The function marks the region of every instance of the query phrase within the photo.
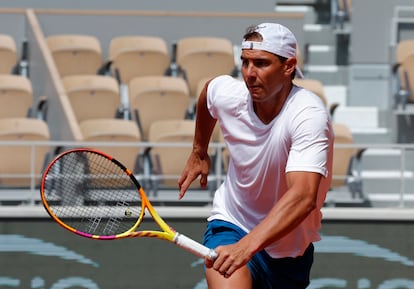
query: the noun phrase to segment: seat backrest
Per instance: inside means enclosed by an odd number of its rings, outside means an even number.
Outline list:
[[[120,105],[120,95],[118,83],[114,78],[108,76],[98,75],[71,75],[63,78],[62,81],[78,122],[81,122],[88,119],[105,118],[115,118],[116,112]]]
[[[41,177],[41,171],[44,167],[46,156],[50,149],[49,145],[42,145],[31,147],[30,144],[34,141],[50,141],[50,136],[48,126],[44,121],[38,119],[26,118],[8,118],[4,119],[0,119],[0,140],[2,143],[8,141],[18,141],[27,142],[27,145],[20,145],[12,144],[0,145],[0,186],[15,187],[30,187],[31,183],[31,174],[35,173],[35,181],[34,185],[39,185]],[[32,171],[32,164],[35,164]]]
[[[205,78],[225,74],[231,74],[235,66],[233,47],[231,41],[225,38],[213,37],[188,37],[180,39],[177,43],[177,64],[184,70],[190,90],[190,95],[194,98],[200,81],[200,80]]]
[[[102,64],[102,49],[99,41],[95,36],[85,35],[63,34],[46,37],[46,41],[61,77],[69,75],[90,74],[96,74]]]
[[[166,121],[158,121],[153,123],[150,128],[149,135],[149,142],[154,143],[187,143],[189,146],[162,146],[158,147],[154,146],[151,150],[151,156],[153,167],[153,173],[161,177],[159,183],[164,186],[171,187],[177,187],[177,181],[192,149],[191,145],[193,141],[195,126],[195,120],[168,120]]]
[[[352,134],[349,128],[345,124],[333,122],[333,129],[335,134],[334,143],[333,171],[333,177],[331,185],[332,188],[338,187],[345,186],[345,182],[349,167],[351,161],[356,152],[356,149],[351,147],[341,147],[335,146],[338,144],[351,145],[354,143]]]
[[[137,170],[136,161],[141,149],[139,143],[141,140],[140,134],[137,126],[134,121],[119,119],[93,119],[89,120],[86,120],[79,124],[82,132],[84,141],[95,142],[103,142],[108,144],[125,143],[131,143],[131,146],[106,146],[98,147],[96,148],[112,156],[118,160],[130,170]]]
[[[163,75],[168,68],[170,59],[167,45],[164,39],[160,37],[150,36],[122,36],[111,39],[109,47],[109,57],[112,62],[112,70],[118,69],[121,82],[127,84],[132,79],[136,77],[143,76]]]
[[[24,117],[28,116],[28,112],[31,107],[33,103],[33,99],[32,86],[31,81],[25,77],[17,75],[6,74],[2,74],[0,77],[0,118],[20,117]]]
[[[129,88],[130,104],[133,116],[136,117],[141,129],[143,139],[147,141],[150,125],[156,121],[175,119],[184,119],[186,112],[189,107],[191,99],[189,95],[188,87],[185,81],[181,78],[165,76],[148,76],[146,77],[138,77],[131,80],[129,84]]]
[[[398,71],[399,73],[400,84],[401,88],[409,91],[409,97],[408,101],[413,102],[414,102],[414,52],[413,50],[413,54],[409,55],[403,60],[402,61]]]
[[[10,35],[4,34],[0,34],[0,74],[10,74],[12,71],[17,62],[17,57],[18,59],[17,52],[16,43],[14,39]]]
[[[397,43],[395,51],[395,59],[396,63],[402,63],[405,59],[407,57],[410,55],[414,54],[414,39],[407,39],[405,40],[401,40],[401,41]]]
[[[315,79],[295,78],[294,81],[295,84],[308,90],[309,90],[319,96],[323,102],[326,107],[327,105],[327,100],[325,96],[324,87],[321,81]]]
[[[347,13],[351,13],[352,9],[352,0],[339,0],[338,3],[338,9]]]

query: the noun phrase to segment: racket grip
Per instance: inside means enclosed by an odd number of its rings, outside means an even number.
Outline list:
[[[217,258],[217,254],[214,250],[209,248],[194,240],[182,234],[178,233],[177,233],[174,239],[174,241],[177,245],[198,256],[204,258],[204,257],[208,257],[213,260]]]

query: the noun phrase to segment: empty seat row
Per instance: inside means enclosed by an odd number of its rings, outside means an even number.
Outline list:
[[[151,149],[141,147],[139,131],[135,122],[121,119],[96,119],[83,122],[81,126],[83,141],[91,143],[90,147],[99,149],[113,156],[135,172],[143,171],[143,163],[139,162],[140,158],[144,155],[150,160],[151,169],[147,174],[153,185],[153,189],[168,187],[176,187],[178,176],[190,152],[195,126],[194,120],[182,120],[160,121],[153,124],[150,129],[150,141],[153,145]],[[6,118],[0,120],[0,156],[2,160],[0,164],[0,186],[10,188],[23,188],[35,186],[39,186],[42,171],[57,151],[49,145],[50,135],[48,125],[42,120],[31,118]],[[182,147],[176,145],[171,147],[154,145],[156,143],[188,143]]]
[[[176,44],[172,45],[171,52],[165,40],[159,37],[151,36],[121,36],[113,38],[110,42],[108,50],[108,59],[104,60],[101,44],[95,36],[84,35],[61,34],[48,36],[46,40],[61,77],[76,74],[100,74],[109,73],[117,78],[121,83],[128,84],[134,77],[160,75],[180,75],[185,78],[190,90],[190,95],[194,96],[198,83],[202,78],[215,76],[221,74],[231,74],[235,68],[235,64],[232,44],[228,39],[215,37],[189,37],[178,40]],[[173,65],[176,69],[170,69]]]
[[[147,140],[150,125],[155,121],[173,119],[184,119],[193,104],[188,87],[183,79],[169,76],[144,76],[132,79],[128,85],[129,107],[132,115],[132,119],[137,122],[143,140]],[[115,80],[111,77],[99,75],[71,75],[63,78],[63,83],[67,94],[77,119],[79,123],[89,119],[112,118],[116,117],[121,105],[121,98],[119,88]],[[300,86],[307,88],[319,95],[325,104],[327,104],[323,89],[323,85],[317,80],[305,79],[295,79],[295,83]],[[206,80],[201,80],[197,89],[198,93]]]
[[[132,115],[131,119],[137,122],[142,136],[143,140],[147,140],[149,127],[154,121],[172,119],[184,119],[191,103],[188,87],[183,79],[167,76],[145,76],[141,77],[137,77],[131,80],[128,87],[129,103],[129,109]],[[121,105],[121,97],[119,87],[116,81],[112,77],[100,75],[71,75],[63,78],[62,81],[74,113],[79,124],[86,120],[108,118],[119,118],[119,113]]]
[[[81,130],[84,137],[83,141],[91,142],[91,146],[103,151],[117,159],[128,168],[146,178],[142,183],[151,183],[151,189],[155,192],[163,188],[177,188],[177,181],[180,174],[190,153],[195,130],[195,120],[181,119],[156,121],[150,125],[148,141],[150,146],[142,146],[140,134],[135,122],[121,119],[93,119],[81,123]],[[101,142],[96,147],[92,143]],[[162,145],[162,143],[170,143],[167,145]]]
[[[145,150],[140,146],[141,138],[139,130],[135,122],[121,119],[95,119],[83,121],[80,125],[84,141],[95,142],[104,142],[98,148],[117,158],[129,168],[135,171],[143,169],[138,161],[144,152],[150,163],[150,170],[147,175],[155,193],[162,188],[176,188],[179,175],[191,150],[191,146],[194,135],[195,125],[195,120],[167,120],[154,122],[149,128],[148,139],[149,143],[187,143],[187,146],[182,147],[178,145],[162,146],[152,145],[152,148]],[[2,161],[0,168],[0,185],[5,186],[21,187],[33,185],[32,181],[33,173],[37,176],[35,185],[38,185],[41,171],[45,164],[45,160],[50,149],[49,145],[37,145],[34,151],[30,146],[32,141],[47,141],[50,137],[46,123],[42,120],[26,118],[6,118],[0,120],[0,141],[27,141],[27,145],[20,146],[3,142],[0,148],[0,154]],[[333,172],[338,178],[333,180],[332,187],[342,186],[350,181],[348,177],[353,173],[348,167],[351,160],[355,155],[355,149],[349,148],[337,148],[335,152]],[[335,136],[335,143],[352,144],[352,134],[344,125],[334,124]],[[351,188],[356,189],[355,193],[361,194],[360,188],[357,183],[353,183]],[[229,157],[225,150],[223,154],[227,163]],[[198,186],[198,182],[194,182],[194,187]],[[35,165],[33,170],[32,164],[33,161]],[[224,164],[225,170],[228,165]]]

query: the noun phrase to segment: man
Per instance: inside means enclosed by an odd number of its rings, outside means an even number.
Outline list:
[[[192,150],[179,182],[181,199],[191,183],[199,176],[201,185],[206,186],[210,163],[207,148],[217,119],[230,155],[227,177],[215,194],[212,211],[204,238],[205,245],[216,250],[218,257],[214,260],[206,259],[206,279],[210,289],[245,289],[260,288],[295,289],[307,287],[313,258],[313,242],[320,240],[321,209],[330,186],[333,148],[333,134],[329,115],[322,102],[316,95],[291,83],[296,71],[296,40],[292,32],[282,25],[271,23],[263,23],[248,30],[242,43],[241,68],[244,82],[225,76],[220,76],[207,83],[198,100],[195,137]]]

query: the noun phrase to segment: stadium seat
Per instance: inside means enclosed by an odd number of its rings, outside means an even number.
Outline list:
[[[321,81],[315,79],[299,78],[295,78],[294,81],[295,84],[311,91],[320,97],[323,102],[326,107],[327,105],[327,101],[325,96],[324,87]]]
[[[414,72],[414,39],[410,39],[408,40],[403,40],[398,43],[395,50],[395,63],[392,68],[392,76],[393,84],[394,106],[396,109],[400,104],[404,109],[408,102],[414,102]]]
[[[129,83],[133,78],[141,76],[147,76],[164,75],[169,65],[169,55],[167,45],[163,38],[152,36],[121,36],[111,39],[109,47],[109,57],[111,62],[111,69],[113,71],[118,69],[121,83]]]
[[[131,80],[129,84],[129,88],[130,104],[133,117],[137,122],[141,130],[143,139],[148,140],[149,129],[152,123],[156,121],[174,119],[184,119],[189,107],[191,99],[189,95],[188,87],[183,79],[169,76],[147,76],[145,77],[138,77]]]
[[[357,148],[351,146],[354,142],[351,131],[345,124],[334,122],[333,127],[335,135],[334,142],[333,171],[333,177],[331,185],[331,188],[335,188],[346,187],[351,194],[352,198],[357,199],[362,201],[366,201],[362,186],[362,180],[361,176],[362,172],[362,165],[361,161],[365,148]]]
[[[0,74],[11,74],[13,70],[13,69],[17,63],[17,57],[18,59],[17,52],[16,43],[14,39],[10,35],[4,34],[0,34]]]
[[[201,80],[208,77],[212,77],[223,74],[231,75],[236,66],[234,59],[232,42],[225,38],[211,37],[187,37],[180,39],[177,43],[177,53],[176,57],[177,63],[185,78],[189,86],[191,96],[196,97],[197,86]]]
[[[396,63],[400,63],[408,56],[414,54],[414,39],[404,39],[406,40],[401,40],[401,41],[397,43],[395,50],[395,59]]]
[[[336,28],[337,25],[339,25],[339,28],[342,29],[344,28],[344,23],[350,20],[351,19],[352,9],[352,0],[331,0],[332,20],[333,27]]]
[[[0,118],[27,117],[33,102],[32,85],[30,80],[25,77],[16,75],[6,74],[2,74],[0,77]]]
[[[86,120],[79,124],[82,132],[84,141],[89,142],[99,142],[103,143],[102,146],[96,146],[96,149],[100,150],[112,156],[120,161],[124,165],[132,171],[138,171],[141,169],[137,161],[141,151],[139,143],[142,140],[136,123],[132,121],[120,119],[92,119],[90,120]],[[126,142],[130,142],[131,146],[127,146],[123,145],[117,146],[116,143],[124,143]],[[116,144],[113,146],[110,144]]]
[[[3,145],[0,145],[0,186],[5,187],[22,188],[26,188],[39,185],[41,172],[44,167],[45,163],[50,147],[46,145],[31,146],[33,141],[50,141],[48,125],[42,120],[31,118],[4,118],[0,120],[0,141]],[[23,145],[11,144],[6,144],[7,141],[21,142],[28,143]],[[35,182],[31,183],[32,177]]]
[[[227,146],[226,146],[222,148],[221,153],[221,160],[217,159],[217,161],[221,161],[221,163],[219,164],[222,168],[222,174],[225,175],[228,171],[228,169],[230,158],[229,150],[228,150]],[[213,131],[212,141],[214,141],[218,143],[225,143],[224,141],[224,137],[218,124],[217,122],[215,129],[214,133]]]
[[[120,96],[118,82],[113,78],[108,76],[98,75],[71,75],[63,78],[62,81],[78,122],[90,119],[103,118],[115,118],[120,105]]]
[[[356,151],[353,147],[349,148],[334,147],[333,171],[333,175],[336,176],[332,181],[331,187],[337,187],[344,186],[347,176],[349,176],[349,166],[350,162]],[[334,142],[335,145],[340,144],[347,145],[351,145],[354,143],[352,133],[346,125],[339,123],[333,123],[333,127],[335,135]]]
[[[149,143],[185,143],[189,146],[156,146],[152,147],[149,153],[151,164],[151,177],[153,185],[153,190],[155,193],[160,189],[171,188],[178,189],[177,181],[185,165],[192,148],[191,145],[193,141],[195,126],[195,120],[166,120],[154,122],[151,126],[149,132]],[[199,186],[196,180],[193,184],[194,187]]]
[[[58,35],[53,35],[46,38],[47,43],[60,75],[62,77],[70,75],[93,74],[97,74],[98,71],[102,64],[102,51],[100,42],[95,36],[74,34],[60,34]]]

